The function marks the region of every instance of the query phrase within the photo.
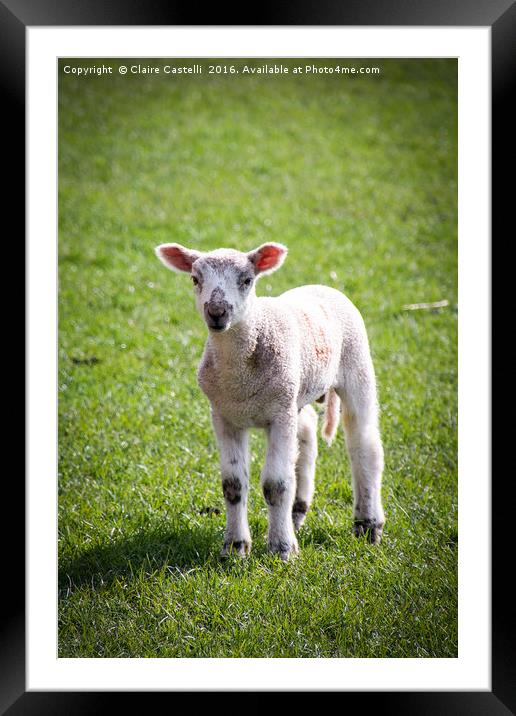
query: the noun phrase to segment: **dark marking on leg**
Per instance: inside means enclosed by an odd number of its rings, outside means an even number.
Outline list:
[[[274,552],[290,552],[292,545],[288,541],[284,540],[278,540],[273,543],[269,543],[269,549]]]
[[[296,499],[293,506],[292,511],[292,517],[294,528],[297,532],[301,527],[305,520],[306,514],[309,508],[309,504],[303,500]]]
[[[231,458],[230,463],[230,464],[234,466],[238,464],[238,459],[236,458]]]
[[[264,483],[263,487],[263,491],[264,497],[266,501],[270,506],[274,506],[278,504],[281,500],[283,495],[286,491],[287,487],[285,481],[279,481],[277,482],[268,482]]]
[[[268,544],[268,551],[272,554],[278,554],[281,560],[286,562],[293,556],[297,555],[299,550],[298,546],[296,542],[290,544],[287,540],[277,539],[279,540],[269,541]]]
[[[225,498],[230,504],[234,505],[238,504],[241,500],[241,490],[242,486],[238,477],[232,476],[233,477],[224,478],[222,483],[223,493]]]
[[[242,557],[246,556],[250,553],[251,549],[251,542],[246,540],[225,540],[221,554],[222,557],[227,557],[232,554]]]
[[[371,492],[369,488],[364,488],[363,493],[358,499],[356,507],[356,511],[360,514],[360,513],[365,514],[369,513],[371,510]]]
[[[308,510],[308,503],[305,501],[301,500],[297,500],[294,502],[293,509],[293,513],[297,513],[306,514]]]
[[[376,519],[355,519],[353,525],[353,532],[356,537],[360,537],[365,536],[371,544],[378,544],[380,543],[383,530],[383,523],[379,523]]]
[[[230,542],[223,545],[227,548],[233,548],[235,551],[239,551],[245,543],[241,540]]]

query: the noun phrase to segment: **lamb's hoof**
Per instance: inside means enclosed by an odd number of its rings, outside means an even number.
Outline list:
[[[233,555],[240,557],[246,557],[250,554],[251,548],[251,542],[247,540],[238,540],[232,541],[230,540],[225,542],[223,548],[221,552],[221,557],[225,558]]]
[[[278,540],[276,541],[269,541],[268,548],[269,553],[278,555],[282,561],[286,562],[298,555],[299,551],[298,545],[296,541],[290,543],[284,540]]]
[[[374,519],[354,519],[353,532],[356,537],[364,537],[364,535],[370,544],[378,545],[381,541],[383,529],[383,523],[379,523]]]
[[[292,514],[293,524],[296,531],[298,531],[304,523],[308,509],[308,503],[300,500],[296,500],[293,506]]]

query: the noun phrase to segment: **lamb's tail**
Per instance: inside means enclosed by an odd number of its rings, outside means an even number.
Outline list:
[[[322,427],[322,436],[329,446],[334,438],[338,427],[340,414],[340,398],[332,387],[326,394],[324,406],[324,417]]]

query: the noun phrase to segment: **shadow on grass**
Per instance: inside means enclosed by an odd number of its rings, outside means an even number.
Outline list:
[[[212,523],[196,526],[163,524],[147,530],[142,529],[127,537],[104,541],[85,550],[77,556],[60,559],[58,575],[59,595],[65,597],[78,588],[85,586],[96,588],[108,586],[115,581],[131,579],[136,576],[147,575],[166,570],[172,575],[198,568],[208,567],[225,572],[242,569],[242,560],[237,558],[221,559],[220,554],[223,539],[222,531]],[[302,530],[298,536],[301,550],[311,547],[326,549],[338,549],[343,536],[341,532],[313,527]],[[267,554],[265,541],[266,527],[253,525],[251,530],[256,537],[253,547],[253,556],[262,561],[271,557]]]
[[[142,530],[128,537],[96,545],[85,551],[75,558],[63,559],[59,566],[58,579],[60,595],[63,596],[77,588],[86,585],[97,587],[108,585],[118,579],[130,578],[142,572],[147,574],[167,568],[172,574],[192,568],[203,566],[209,563],[215,566],[223,564],[219,556],[221,545],[221,537],[215,530],[202,527],[164,527],[146,531]]]

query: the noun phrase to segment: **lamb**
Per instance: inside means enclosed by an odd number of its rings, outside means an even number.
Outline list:
[[[302,525],[313,498],[317,443],[317,414],[311,402],[324,402],[323,438],[330,444],[337,430],[341,408],[347,448],[351,462],[353,490],[353,533],[379,544],[385,520],[381,499],[383,451],[379,429],[376,383],[366,330],[360,312],[341,291],[322,285],[306,285],[286,291],[278,297],[256,297],[255,280],[281,267],[288,249],[280,243],[267,243],[248,253],[223,248],[204,253],[173,243],[156,246],[155,253],[168,269],[191,274],[197,308],[209,330],[197,376],[200,387],[210,401],[212,421],[219,448],[223,491],[226,507],[226,528],[222,554],[248,555],[252,544],[247,518],[249,482],[248,429],[257,427],[266,430],[268,448],[260,482],[268,509],[268,550],[286,561],[299,552],[295,533]]]

